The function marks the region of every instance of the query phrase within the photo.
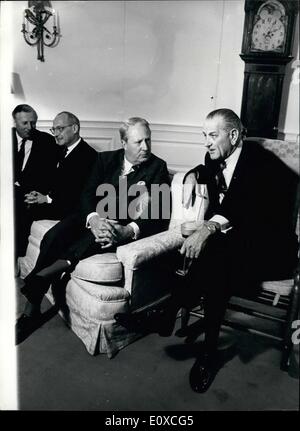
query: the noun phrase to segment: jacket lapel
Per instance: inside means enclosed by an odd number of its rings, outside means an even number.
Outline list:
[[[145,162],[141,164],[138,168],[127,176],[128,178],[128,184],[129,188],[132,184],[136,184],[140,181],[143,181],[147,186],[147,172],[149,172],[149,166],[152,162],[152,154],[149,159]]]
[[[106,172],[105,176],[109,181],[112,184],[116,187],[118,187],[119,183],[119,178],[121,175],[123,169],[124,161],[124,150],[120,150],[107,166],[104,167]]]
[[[226,205],[227,201],[231,199],[235,199],[235,196],[239,195],[243,190],[246,190],[245,186],[245,182],[249,182],[249,174],[250,174],[249,170],[248,149],[247,143],[244,142],[239,158],[234,171],[232,177],[229,187],[222,201],[221,206]]]

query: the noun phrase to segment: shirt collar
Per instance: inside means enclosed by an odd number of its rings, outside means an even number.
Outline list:
[[[124,173],[125,175],[129,173],[133,166],[133,164],[127,160],[125,156],[124,157]]]
[[[16,129],[16,131],[17,143],[20,144],[21,144],[21,143],[23,139],[18,133]],[[32,144],[32,140],[28,139],[26,139],[26,142],[31,142]]]
[[[233,169],[236,165],[240,155],[242,148],[242,140],[238,145],[234,151],[229,157],[225,159],[226,164],[226,168]]]
[[[66,156],[68,156],[73,149],[78,145],[81,140],[81,138],[79,138],[75,143],[67,147],[67,151],[68,149]]]

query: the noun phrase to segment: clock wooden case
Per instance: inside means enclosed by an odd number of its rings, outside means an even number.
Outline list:
[[[278,138],[278,122],[280,110],[283,82],[286,64],[293,59],[291,55],[295,24],[299,6],[299,1],[257,0],[245,0],[245,18],[241,57],[245,64],[245,70],[241,118],[247,130],[247,135],[274,138]]]

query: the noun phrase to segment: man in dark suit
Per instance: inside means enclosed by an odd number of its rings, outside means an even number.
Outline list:
[[[23,313],[17,322],[16,330],[17,342],[22,341],[40,319],[40,305],[43,297],[53,279],[64,272],[72,270],[79,260],[98,253],[114,250],[118,244],[126,243],[162,230],[167,228],[171,208],[162,208],[162,203],[169,207],[170,201],[169,177],[166,163],[151,152],[151,130],[147,121],[138,117],[131,118],[120,127],[120,135],[123,148],[119,150],[98,153],[97,160],[86,187],[82,194],[80,210],[63,220],[47,232],[41,243],[39,256],[34,269],[25,279],[25,285],[21,292],[27,297],[27,302]],[[164,191],[160,193],[153,193],[159,190],[153,186],[165,185]]]
[[[32,220],[45,219],[61,220],[76,210],[79,201],[78,197],[81,193],[94,163],[96,159],[97,152],[80,137],[80,123],[78,118],[73,114],[69,112],[61,112],[53,119],[53,127],[51,131],[55,137],[56,143],[61,151],[59,160],[53,176],[47,195],[33,189],[26,196],[25,201],[30,208],[31,212]]]
[[[294,205],[298,178],[273,154],[254,142],[243,141],[243,128],[239,117],[230,109],[220,109],[210,113],[207,117],[204,126],[207,151],[205,159],[205,166],[198,166],[186,174],[183,199],[184,207],[188,206],[197,183],[207,183],[209,204],[203,224],[185,240],[180,252],[193,261],[187,279],[174,281],[174,289],[170,302],[163,313],[131,314],[123,313],[115,316],[116,320],[126,327],[141,332],[151,328],[163,335],[170,335],[173,330],[177,313],[181,306],[197,306],[202,296],[204,300],[204,318],[205,338],[203,349],[197,358],[190,372],[190,383],[193,390],[200,393],[205,392],[211,384],[218,370],[217,347],[220,328],[229,298],[234,294],[251,295],[262,280],[285,279],[291,276],[296,264],[298,246],[293,219]]]
[[[59,157],[59,153],[54,139],[50,134],[36,130],[37,114],[31,106],[25,104],[16,106],[12,113],[15,125],[12,131],[13,159],[14,165],[13,173],[14,185],[15,221],[15,249],[16,256],[21,256],[25,253],[31,222],[32,221],[28,211],[28,206],[25,202],[25,195],[31,191],[36,190],[41,193],[48,193]]]

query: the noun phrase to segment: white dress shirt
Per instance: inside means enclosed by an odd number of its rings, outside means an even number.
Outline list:
[[[65,158],[69,156],[71,152],[75,149],[80,142],[81,140],[81,138],[79,138],[75,143],[67,147],[67,152],[65,156]]]
[[[24,157],[22,167],[22,171],[25,167],[27,162],[31,151],[32,145],[32,140],[27,139],[25,143],[24,150]],[[20,135],[16,132],[18,147],[18,151],[20,151],[21,145],[23,138],[19,136]]]

